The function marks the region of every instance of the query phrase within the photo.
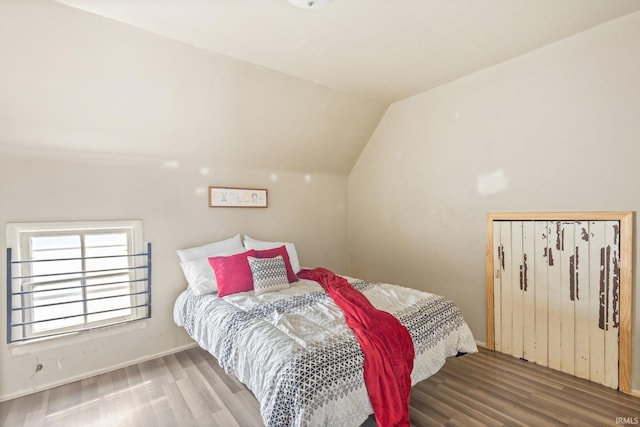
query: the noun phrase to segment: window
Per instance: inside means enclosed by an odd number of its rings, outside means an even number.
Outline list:
[[[8,333],[8,342],[16,342],[76,332],[151,317],[151,262],[150,245],[144,246],[142,242],[142,221],[115,221],[110,222],[74,223],[34,223],[8,224],[7,229]]]

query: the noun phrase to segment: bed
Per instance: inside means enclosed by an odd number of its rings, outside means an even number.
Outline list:
[[[363,379],[363,354],[352,330],[346,324],[342,312],[317,282],[301,279],[287,287],[257,295],[253,291],[238,292],[221,298],[215,293],[197,295],[190,287],[180,294],[174,305],[174,320],[202,347],[214,356],[225,371],[245,384],[259,401],[265,426],[360,426],[373,412]],[[415,356],[411,380],[412,386],[437,372],[448,357],[477,351],[473,336],[458,307],[444,297],[400,286],[346,277],[351,286],[363,293],[375,307],[393,314],[409,331],[414,345]]]

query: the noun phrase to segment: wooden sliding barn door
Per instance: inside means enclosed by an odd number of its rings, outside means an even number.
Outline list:
[[[631,261],[632,213],[543,213],[489,214],[487,218],[487,257],[488,347],[498,351],[627,392],[631,392],[630,377],[631,337]]]

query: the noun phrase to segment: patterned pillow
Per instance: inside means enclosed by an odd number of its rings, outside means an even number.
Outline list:
[[[287,275],[289,283],[298,281],[297,277],[293,270],[287,250],[285,245],[280,246],[280,247],[262,250],[255,250],[255,258],[273,258],[281,254],[287,270]]]
[[[282,256],[279,255],[273,258],[257,258],[250,256],[247,258],[252,272],[254,285],[254,294],[258,295],[269,292],[275,291],[289,287],[286,265]]]

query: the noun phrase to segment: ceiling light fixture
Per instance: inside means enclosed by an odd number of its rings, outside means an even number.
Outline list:
[[[333,0],[288,0],[290,4],[305,9],[316,9],[324,6]]]

